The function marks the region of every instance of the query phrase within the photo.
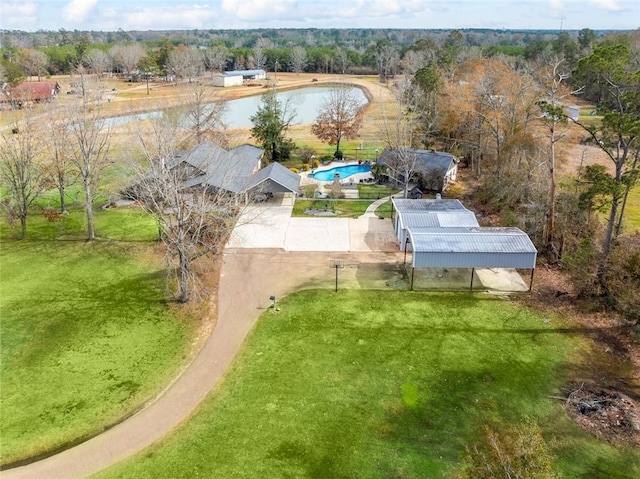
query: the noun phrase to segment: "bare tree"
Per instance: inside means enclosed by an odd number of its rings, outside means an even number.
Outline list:
[[[178,78],[187,78],[190,84],[193,78],[199,77],[202,73],[204,69],[204,59],[202,54],[199,50],[182,46],[180,46],[169,54],[166,67],[171,72]]]
[[[564,112],[563,101],[568,97],[577,94],[580,90],[569,91],[564,83],[571,75],[562,69],[562,60],[556,58],[548,65],[540,70],[539,73],[545,98],[537,103],[541,111],[541,118],[549,131],[549,158],[548,163],[549,185],[548,206],[546,214],[546,221],[545,242],[547,251],[557,257],[557,251],[553,243],[554,238],[556,195],[557,186],[556,173],[556,159],[555,144],[564,137],[567,123],[567,117]]]
[[[304,71],[307,64],[307,54],[305,49],[301,46],[297,46],[292,49],[291,62],[292,66],[292,70],[297,74]]]
[[[378,66],[379,74],[379,81],[382,83],[386,83],[395,72],[395,69],[399,61],[399,55],[394,45],[388,40],[382,40],[378,45],[374,53],[375,58]]]
[[[30,49],[21,49],[18,56],[18,63],[23,69],[26,74],[30,76],[36,76],[39,82],[40,81],[48,63],[47,56],[41,51]]]
[[[166,246],[169,273],[175,273],[177,288],[177,300],[185,304],[197,293],[199,284],[195,264],[198,259],[219,253],[232,229],[239,211],[242,195],[233,194],[224,189],[202,185],[195,188],[186,188],[185,182],[186,177],[180,161],[174,155],[181,138],[179,119],[169,111],[165,111],[162,117],[153,119],[146,131],[138,128],[137,133],[140,155],[144,159],[134,166],[138,178],[132,188],[133,193],[145,210],[155,218],[159,227],[161,240]],[[207,158],[215,164],[221,158]],[[214,154],[221,154],[224,150],[216,149]]]
[[[40,153],[39,135],[35,128],[35,122],[27,109],[22,121],[14,123],[12,128],[2,130],[0,149],[0,171],[3,182],[8,188],[9,196],[4,205],[10,220],[16,218],[20,221],[21,231],[20,236],[23,240],[26,236],[27,219],[29,212],[29,208],[42,192],[42,171],[38,162],[38,157]]]
[[[144,49],[139,43],[133,43],[131,44],[120,44],[116,45],[109,50],[109,53],[113,61],[114,66],[121,72],[132,76],[136,72],[138,63],[142,57],[146,54]]]
[[[74,183],[74,176],[72,172],[72,160],[71,162],[72,148],[71,127],[69,119],[66,115],[61,115],[51,114],[46,126],[46,132],[43,136],[45,140],[49,154],[49,161],[44,164],[45,174],[49,182],[53,184],[58,191],[60,202],[60,213],[63,214],[67,212],[66,203],[66,190],[68,186]]]
[[[184,127],[190,131],[189,139],[198,144],[206,139],[211,140],[221,145],[226,144],[226,127],[223,121],[223,116],[225,108],[225,103],[214,95],[214,91],[212,88],[202,84],[191,84],[186,86],[186,95],[181,110],[184,120]]]
[[[341,74],[346,74],[349,64],[349,60],[348,55],[346,50],[340,47],[338,47],[336,55],[340,69]]]
[[[84,187],[85,199],[85,214],[87,225],[87,240],[92,241],[96,238],[95,229],[93,207],[99,184],[101,174],[109,163],[108,155],[111,136],[111,130],[105,120],[102,109],[103,102],[99,88],[93,88],[90,84],[88,76],[80,68],[79,73],[82,86],[82,94],[76,98],[74,102],[69,103],[67,113],[69,117],[69,123],[71,142],[71,161],[78,173]]]
[[[250,60],[252,64],[254,69],[265,69],[266,63],[266,56],[263,49],[261,42],[257,42],[253,49],[253,54]]]
[[[223,73],[226,69],[226,65],[230,55],[228,48],[223,45],[215,45],[214,47],[208,48],[204,51],[204,59],[206,67],[213,72],[213,71],[217,71]]]
[[[113,68],[113,64],[112,57],[105,52],[99,49],[91,49],[85,53],[83,61],[87,66],[90,72],[97,75],[101,75]]]
[[[388,148],[379,159],[379,163],[384,163],[387,175],[403,187],[403,197],[408,198],[408,186],[416,172],[418,158],[414,149],[415,138],[419,119],[417,111],[411,107],[411,103],[419,92],[418,87],[409,80],[405,78],[394,87],[395,102],[393,103],[394,111],[384,110],[380,133]]]
[[[350,86],[340,85],[331,89],[330,93],[322,100],[319,113],[311,128],[313,134],[321,140],[326,142],[330,145],[336,145],[336,153],[340,153],[340,143],[343,138],[350,139],[356,138],[362,125],[363,115],[362,106]]]

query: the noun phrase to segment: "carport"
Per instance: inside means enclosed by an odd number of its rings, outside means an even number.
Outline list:
[[[407,272],[410,279],[410,289],[414,289],[416,270],[437,269],[446,274],[452,270],[471,269],[469,290],[473,290],[474,275],[477,269],[531,269],[529,291],[532,287],[537,255],[537,250],[526,233],[515,227],[479,227],[472,212],[463,207],[459,200],[394,200],[394,206],[397,216],[394,221],[399,246],[404,253],[404,263],[407,268],[407,254],[411,253],[411,269]]]

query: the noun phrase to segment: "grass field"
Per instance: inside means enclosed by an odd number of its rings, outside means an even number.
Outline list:
[[[130,478],[454,478],[459,469],[466,447],[478,441],[484,424],[497,428],[520,424],[529,417],[539,424],[557,459],[555,465],[564,478],[631,478],[640,475],[640,451],[608,446],[583,433],[567,419],[558,400],[550,397],[558,394],[583,345],[578,332],[556,319],[548,320],[503,300],[481,295],[375,291],[343,291],[337,294],[318,290],[297,293],[280,302],[280,313],[265,312],[227,376],[191,420],[170,437],[141,454],[96,476],[101,479]]]
[[[156,233],[153,221],[134,210],[118,209],[97,212],[97,229],[100,241],[85,243],[82,211],[74,211],[62,221],[51,223],[38,214],[29,218],[28,241],[12,241],[12,229],[3,225],[0,253],[1,276],[0,283],[1,336],[0,341],[2,406],[0,410],[1,462],[5,464],[57,448],[94,434],[140,406],[164,387],[189,355],[194,329],[193,322],[184,315],[175,314],[165,300],[163,263],[152,252]]]
[[[624,232],[629,233],[640,232],[640,185],[630,191],[625,209],[624,224]]]

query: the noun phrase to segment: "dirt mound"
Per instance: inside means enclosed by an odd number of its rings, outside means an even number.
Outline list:
[[[571,419],[584,430],[607,442],[614,444],[627,444],[640,446],[640,408],[637,402],[621,392],[606,388],[600,387],[595,384],[582,383],[569,385],[565,405],[565,410]]]

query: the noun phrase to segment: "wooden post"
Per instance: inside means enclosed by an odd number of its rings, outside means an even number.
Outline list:
[[[471,275],[470,288],[470,292],[472,292],[473,288],[473,283],[475,268],[472,268]]]

